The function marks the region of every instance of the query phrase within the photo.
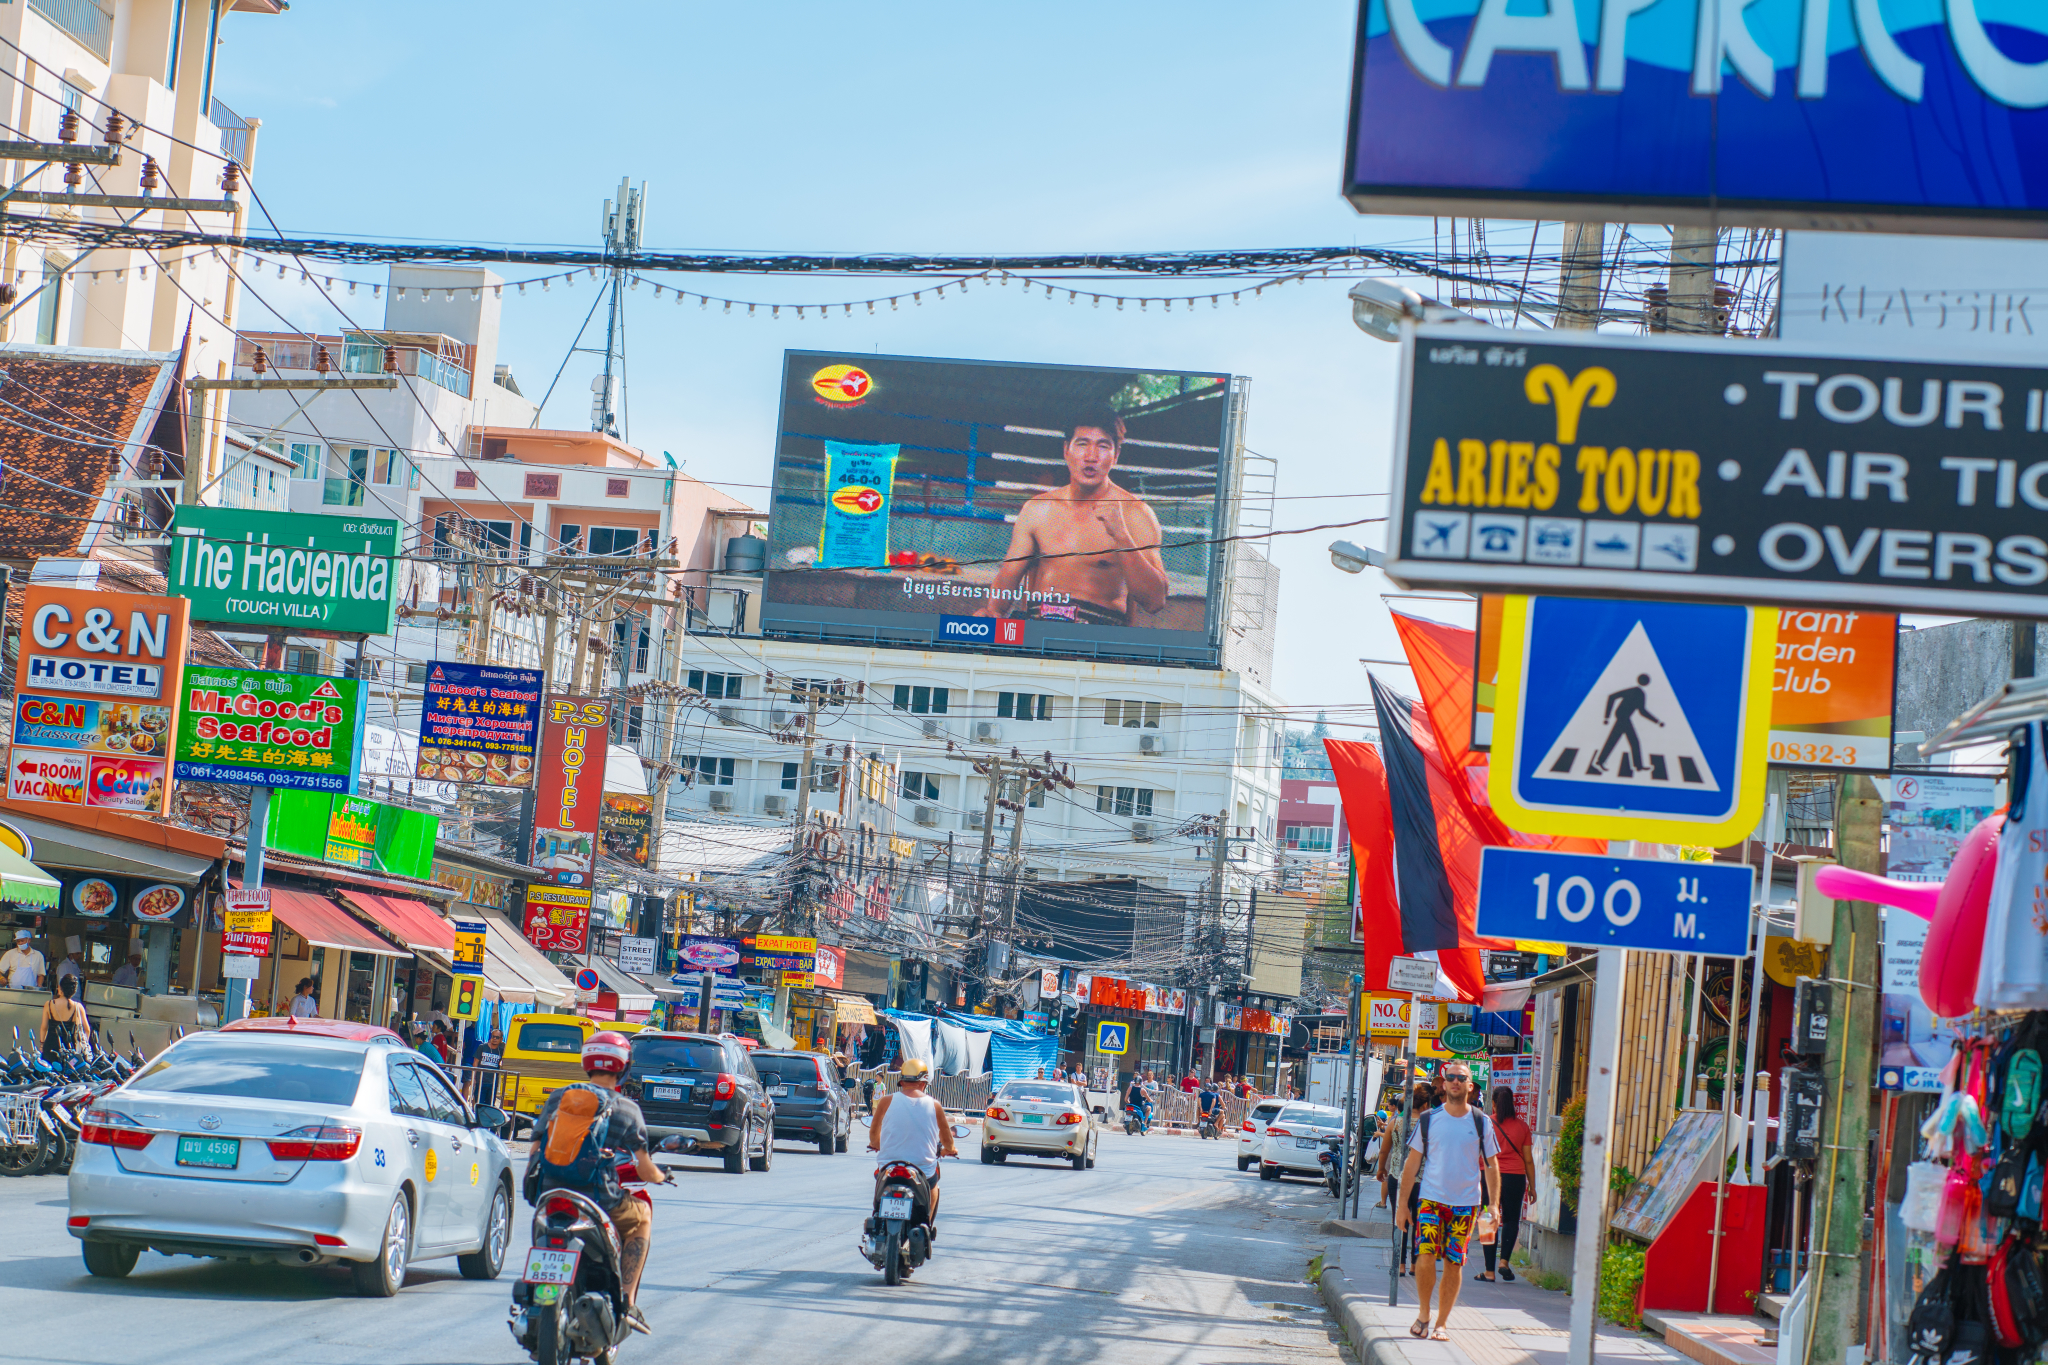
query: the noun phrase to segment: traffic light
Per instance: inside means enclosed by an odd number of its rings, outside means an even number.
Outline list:
[[[455,987],[449,1010],[450,1016],[457,1019],[474,1020],[480,1016],[482,978],[474,976],[465,975],[455,978]]]

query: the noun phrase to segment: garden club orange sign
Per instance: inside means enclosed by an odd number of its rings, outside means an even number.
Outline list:
[[[821,369],[813,375],[811,383],[814,392],[822,401],[835,405],[848,405],[860,403],[869,395],[873,384],[871,376],[865,371],[853,365],[835,364]]]

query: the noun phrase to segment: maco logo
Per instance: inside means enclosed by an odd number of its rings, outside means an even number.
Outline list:
[[[986,620],[965,620],[954,618],[944,621],[944,634],[949,637],[981,639],[990,638],[992,631],[992,623]]]

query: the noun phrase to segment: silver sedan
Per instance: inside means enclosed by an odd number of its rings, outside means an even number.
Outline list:
[[[323,1020],[249,1020],[180,1040],[89,1111],[69,1181],[69,1227],[93,1276],[121,1277],[133,1270],[141,1250],[307,1266],[348,1264],[359,1294],[383,1297],[397,1292],[412,1261],[454,1256],[468,1279],[496,1278],[510,1242],[514,1204],[510,1154],[497,1134],[505,1115],[492,1107],[470,1108],[440,1068],[384,1028]]]
[[[1085,1096],[1074,1085],[1035,1080],[1008,1082],[997,1091],[985,1112],[980,1149],[983,1164],[1003,1163],[1012,1153],[1066,1158],[1076,1170],[1094,1167],[1099,1134]]]

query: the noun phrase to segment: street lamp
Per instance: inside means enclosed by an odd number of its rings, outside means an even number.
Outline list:
[[[1477,318],[1392,281],[1368,278],[1359,281],[1350,290],[1354,323],[1369,335],[1384,341],[1395,342],[1400,339],[1400,323],[1405,317],[1427,322],[1480,322]]]
[[[1339,540],[1331,543],[1328,550],[1333,565],[1343,571],[1352,574],[1360,573],[1368,567],[1384,567],[1385,557],[1382,551],[1359,546],[1346,540]]]

